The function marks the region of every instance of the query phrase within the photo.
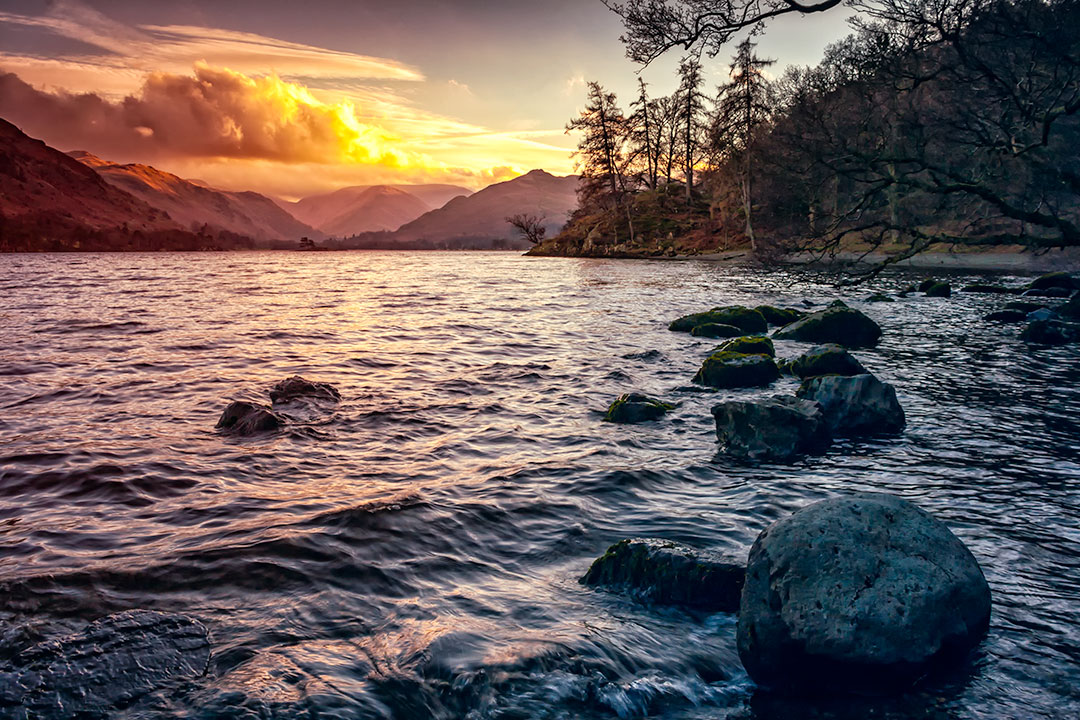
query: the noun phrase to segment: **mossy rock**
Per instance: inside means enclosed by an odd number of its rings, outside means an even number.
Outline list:
[[[1065,289],[1070,290],[1080,290],[1080,278],[1068,272],[1052,272],[1039,277],[1035,279],[1029,284],[1028,288],[1032,290]]]
[[[946,298],[951,297],[952,292],[950,283],[944,282],[936,282],[923,291],[927,297]]]
[[[742,306],[727,306],[714,308],[706,312],[690,314],[679,318],[669,324],[669,331],[692,332],[695,327],[707,324],[730,325],[738,328],[744,333],[761,333],[766,332],[768,325],[761,313],[756,310]]]
[[[762,305],[755,308],[765,319],[769,325],[782,327],[804,316],[804,312],[798,310],[786,308],[780,308],[768,305]]]
[[[825,344],[829,343],[851,348],[873,347],[880,340],[881,330],[877,323],[858,310],[838,305],[811,314],[781,329],[774,334],[774,338]]]
[[[616,423],[630,424],[650,421],[658,419],[674,408],[675,406],[647,396],[640,393],[630,393],[622,395],[611,404],[604,415],[604,421]]]
[[[827,344],[815,347],[793,360],[790,367],[792,374],[802,379],[830,375],[850,376],[864,374],[868,371],[851,355],[841,346],[834,344]]]
[[[738,608],[744,577],[742,565],[712,551],[699,550],[673,541],[651,538],[634,538],[620,541],[609,548],[604,555],[596,559],[579,582],[591,586],[606,586],[625,590],[640,598],[654,603],[683,605],[713,612],[733,612]]]
[[[743,336],[728,341],[721,344],[714,352],[731,352],[745,354],[763,354],[771,357],[775,357],[775,349],[772,340],[768,338],[760,336]]]
[[[712,354],[706,359],[694,378],[694,382],[712,387],[724,389],[731,388],[758,387],[766,386],[778,379],[780,374],[772,357],[762,354],[746,354],[727,351],[720,351]]]
[[[693,337],[718,338],[731,338],[743,335],[743,331],[739,328],[732,325],[721,324],[717,323],[708,323],[696,326],[689,332]]]
[[[876,293],[867,297],[866,300],[868,302],[895,302],[894,298],[886,294],[882,293]]]
[[[939,282],[936,278],[927,278],[922,281],[919,284],[916,288],[916,291],[926,293],[928,290]]]

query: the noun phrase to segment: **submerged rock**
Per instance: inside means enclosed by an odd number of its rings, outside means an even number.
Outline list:
[[[1022,288],[1011,288],[1003,286],[990,284],[970,284],[961,288],[961,292],[992,294],[1018,294],[1023,291]]]
[[[796,309],[779,308],[767,305],[762,305],[755,308],[765,319],[769,325],[778,326],[783,326],[795,321],[802,317],[805,313]]]
[[[1010,309],[1005,309],[990,313],[984,316],[984,320],[992,322],[1010,323],[1026,321],[1028,313],[1020,310]]]
[[[585,585],[623,588],[642,598],[655,603],[684,605],[710,611],[733,612],[738,608],[744,575],[743,566],[715,552],[700,550],[672,541],[648,538],[636,538],[621,541],[611,546],[603,556],[595,560],[588,571],[579,581]]]
[[[1047,308],[1047,304],[1024,301],[1011,301],[1005,304],[1004,310],[1017,310],[1022,311],[1026,314],[1038,310]]]
[[[690,332],[698,326],[708,324],[729,325],[739,328],[744,333],[762,333],[766,331],[768,326],[762,314],[756,310],[740,306],[726,306],[712,309],[706,312],[693,314],[681,317],[669,324],[669,329],[673,331]]]
[[[846,376],[866,374],[867,370],[862,366],[860,362],[842,347],[835,344],[827,344],[814,347],[791,362],[789,367],[792,374],[802,379],[819,376],[830,375],[842,375]]]
[[[946,298],[951,297],[952,292],[951,285],[946,282],[935,282],[924,290],[926,296],[931,297]]]
[[[894,298],[884,293],[879,292],[871,295],[866,298],[866,302],[895,302]]]
[[[1066,298],[1072,297],[1073,291],[1065,288],[1052,287],[1043,289],[1032,289],[1025,291],[1022,295],[1026,297]]]
[[[714,352],[732,352],[746,354],[763,354],[771,357],[775,357],[775,349],[773,343],[769,338],[758,336],[745,336],[730,340],[720,345]]]
[[[821,406],[817,402],[779,395],[767,399],[755,401],[730,401],[714,406],[711,411],[716,423],[716,433],[722,451],[731,456],[748,460],[782,461],[801,455],[824,451],[831,442],[827,423]]]
[[[694,327],[690,332],[691,335],[696,337],[717,338],[728,338],[737,337],[743,335],[743,331],[739,328],[732,325],[713,323],[706,323]]]
[[[883,494],[861,493],[811,504],[761,532],[750,551],[737,628],[738,652],[745,668],[756,683],[783,691],[850,691],[858,693],[888,692],[905,688],[941,662],[960,658],[978,643],[988,628],[991,606],[990,589],[974,556],[945,525],[906,500]]]
[[[851,348],[871,347],[876,345],[881,335],[881,329],[873,320],[857,310],[849,308],[841,303],[811,314],[781,329],[774,334],[776,338],[818,343],[832,343]]]
[[[226,406],[215,427],[224,430],[240,435],[249,435],[277,429],[283,425],[285,421],[268,407],[244,401],[235,401]]]
[[[1051,319],[1037,319],[1029,323],[1020,336],[1023,341],[1034,344],[1049,345],[1059,345],[1068,344],[1080,341],[1080,324]]]
[[[658,419],[674,408],[674,405],[668,404],[640,393],[631,393],[622,395],[611,404],[604,415],[604,421],[618,423],[628,424],[644,422]]]
[[[326,383],[309,381],[300,376],[293,376],[275,384],[270,391],[270,398],[273,403],[286,403],[299,398],[319,399],[334,401],[340,401],[341,395],[337,389]]]
[[[861,436],[899,433],[906,424],[904,412],[898,401],[894,388],[870,374],[851,376],[832,375],[812,378],[804,382],[796,392],[797,397],[818,402],[822,407],[831,432],[839,436]]]
[[[16,659],[16,670],[9,679],[8,696],[11,704],[24,706],[27,717],[63,720],[81,718],[112,717],[141,697],[179,681],[193,679],[206,673],[210,655],[208,631],[202,623],[186,616],[142,610],[133,610],[104,617],[92,623],[80,633],[41,643],[22,652]]]
[[[697,383],[723,389],[728,388],[757,387],[765,386],[780,378],[780,374],[772,357],[762,354],[750,354],[722,351],[714,353],[707,358],[693,379]]]
[[[1080,321],[1080,295],[1077,295],[1064,304],[1057,308],[1056,311],[1061,317],[1071,321]]]

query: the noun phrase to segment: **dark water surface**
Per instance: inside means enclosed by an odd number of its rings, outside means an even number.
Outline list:
[[[93,618],[134,607],[190,614],[209,626],[215,648],[208,675],[117,710],[113,717],[359,718],[1076,718],[1080,709],[1080,349],[1030,349],[1017,340],[1018,326],[990,325],[979,318],[1010,298],[969,295],[866,305],[858,298],[911,281],[895,274],[868,288],[839,291],[822,275],[734,268],[710,263],[531,259],[508,254],[256,253],[1,256],[0,265],[0,649],[6,656],[35,640],[78,630]],[[810,502],[857,489],[904,495],[944,520],[971,548],[989,579],[995,603],[990,634],[968,667],[898,699],[853,702],[785,701],[755,690],[736,658],[733,616],[654,607],[576,583],[594,557],[626,535],[660,536],[743,555],[761,528]],[[710,407],[724,396],[794,391],[789,379],[764,392],[688,392],[693,373],[714,342],[666,331],[671,317],[717,305],[830,301],[849,300],[884,326],[882,345],[856,354],[871,371],[895,385],[910,422],[901,438],[835,446],[828,455],[792,465],[739,466],[717,456]],[[230,398],[266,401],[269,385],[294,373],[335,384],[345,396],[338,408],[305,415],[283,432],[247,440],[221,436],[213,425]],[[600,412],[615,395],[633,388],[682,402],[662,422],[634,427],[602,424]],[[801,345],[781,341],[777,354],[790,357]]]

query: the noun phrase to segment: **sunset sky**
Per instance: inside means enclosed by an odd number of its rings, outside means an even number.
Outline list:
[[[478,188],[540,167],[557,174],[572,173],[575,138],[564,134],[564,125],[584,104],[584,81],[596,79],[618,93],[624,106],[633,98],[637,66],[624,58],[619,20],[597,0],[399,0],[391,2],[362,0],[169,0],[0,0],[0,116],[61,150],[85,149],[113,161],[146,163],[227,189],[251,189],[292,198],[347,185],[383,182],[447,182]],[[842,15],[787,20],[768,29],[758,53],[778,59],[777,72],[787,63],[817,63],[825,46],[848,32]],[[657,94],[672,90],[675,54],[642,73]],[[726,79],[728,56],[707,62],[708,84],[713,87]]]

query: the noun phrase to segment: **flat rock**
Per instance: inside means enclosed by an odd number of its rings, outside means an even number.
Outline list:
[[[721,389],[766,386],[780,378],[780,373],[772,357],[762,354],[746,354],[723,351],[714,353],[707,358],[693,379],[697,383]]]
[[[871,347],[877,344],[881,335],[881,330],[877,323],[859,311],[848,307],[841,303],[811,314],[779,330],[773,336],[779,339],[787,339],[807,342],[836,344],[851,348]]]
[[[1010,309],[1005,309],[990,313],[984,316],[984,320],[991,322],[1010,323],[1022,322],[1026,320],[1028,313],[1020,310]]]
[[[711,411],[715,419],[717,439],[723,452],[733,457],[758,461],[784,461],[801,455],[822,452],[830,445],[830,434],[823,410],[818,403],[789,396],[778,395],[768,399],[752,401],[729,401],[714,406]]]
[[[275,384],[270,391],[270,397],[273,404],[285,403],[302,398],[335,401],[340,401],[341,395],[337,389],[326,383],[310,381],[300,376],[293,376]]]
[[[882,382],[869,373],[847,377],[835,375],[811,378],[803,382],[796,393],[797,397],[818,402],[822,408],[831,433],[836,436],[847,436],[852,437],[899,433],[906,424],[905,415],[892,386]]]
[[[827,375],[841,375],[848,376],[866,374],[867,370],[863,367],[859,361],[842,347],[834,344],[828,344],[813,347],[805,353],[795,358],[789,365],[789,369],[792,374],[802,379]]]
[[[28,718],[47,718],[59,720],[110,717],[139,698],[174,683],[199,677],[207,671],[211,648],[207,628],[195,619],[181,615],[141,610],[132,610],[104,617],[92,623],[82,632],[36,645],[22,652],[15,660],[14,680],[3,694],[16,705],[22,705]]]
[[[605,414],[604,420],[608,422],[630,424],[650,421],[659,419],[675,406],[639,393],[629,393],[622,395],[611,404]]]
[[[1030,289],[1021,294],[1025,297],[1067,298],[1071,297],[1074,291],[1069,289],[1056,287],[1041,289]]]
[[[234,401],[227,406],[216,424],[216,428],[240,435],[250,435],[277,429],[284,424],[283,419],[266,406],[244,401]]]
[[[780,691],[880,693],[903,690],[938,665],[953,664],[979,642],[988,628],[991,606],[990,589],[975,558],[959,539],[942,523],[906,500],[883,494],[861,493],[810,504],[761,532],[750,551],[737,628],[738,651],[745,669],[758,684]]]
[[[651,538],[635,538],[623,540],[611,546],[603,556],[595,560],[588,571],[579,581],[584,585],[613,587],[626,590],[639,597],[654,603],[683,605],[709,611],[734,612],[739,606],[744,574],[743,566],[716,552],[696,549],[677,542]]]
[[[961,288],[961,292],[992,294],[1019,294],[1024,290],[1021,288],[1011,288],[1003,286],[990,284],[970,284]]]

